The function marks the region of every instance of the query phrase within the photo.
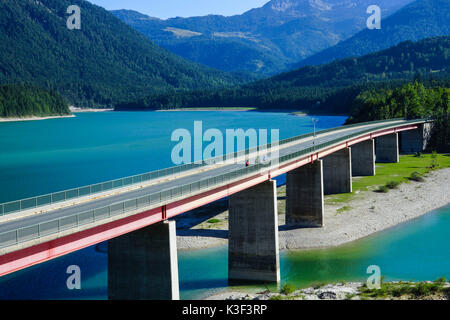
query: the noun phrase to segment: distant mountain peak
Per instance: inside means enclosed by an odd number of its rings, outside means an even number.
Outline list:
[[[325,19],[335,21],[347,21],[356,19],[365,21],[366,13],[366,9],[373,4],[374,0],[272,0],[259,9],[253,9],[244,14],[258,12],[259,15],[262,8],[263,14],[276,16],[280,18],[284,17],[287,21],[293,18],[316,17],[314,18]],[[384,14],[390,14],[405,5],[415,0],[378,0],[378,4]]]
[[[294,13],[297,15],[303,15],[311,9],[321,11],[329,11],[333,9],[333,5],[324,1],[320,0],[273,0],[268,3],[268,5],[271,9],[276,12],[287,13]]]
[[[115,15],[163,47],[185,58],[225,71],[247,71],[270,75],[286,70],[292,64],[345,40],[366,27],[367,14],[366,10],[369,5],[373,4],[374,0],[271,0],[261,7],[252,9],[242,14],[229,17],[214,15],[186,18],[174,18],[158,21],[151,21],[131,12],[121,11],[113,11]],[[381,8],[384,17],[414,0],[377,0],[376,2]]]
[[[332,6],[327,4],[320,0],[309,0],[309,4],[310,6],[315,8],[319,10],[326,11],[332,10]]]
[[[418,0],[409,4],[398,11],[382,20],[382,29],[376,31],[365,29],[354,35],[348,39],[337,44],[301,61],[294,67],[300,67],[308,65],[318,65],[330,62],[337,59],[354,56],[362,56],[371,52],[383,50],[396,45],[401,42],[409,40],[416,41],[426,38],[438,36],[442,36],[450,34],[450,0]]]
[[[271,9],[275,11],[284,12],[291,8],[296,6],[295,1],[289,0],[279,0],[275,1],[271,1],[270,4]]]

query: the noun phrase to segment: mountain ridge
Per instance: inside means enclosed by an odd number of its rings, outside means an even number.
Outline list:
[[[338,114],[348,114],[350,105],[354,99],[361,91],[376,88],[394,88],[418,78],[431,82],[443,82],[446,86],[450,81],[450,36],[443,36],[424,39],[417,42],[407,41],[387,49],[357,58],[347,58],[339,60],[320,66],[309,66],[244,85],[238,88],[219,90],[183,93],[179,95],[157,97],[153,96],[119,105],[119,110],[126,110],[131,107],[141,106],[140,109],[176,108],[189,107],[253,107],[263,109],[282,109],[305,110],[313,114],[323,113]]]
[[[242,14],[228,17],[217,15],[210,15],[202,17],[159,19],[128,10],[114,10],[113,14],[166,49],[192,61],[198,62],[225,71],[241,71],[254,72],[263,75],[271,75],[285,70],[291,65],[306,57],[329,47],[351,36],[366,26],[367,16],[366,10],[372,1],[368,0],[357,1],[353,0],[271,0],[262,7],[252,9]],[[393,2],[389,0],[379,0],[383,13],[388,15],[414,0],[402,0]]]
[[[152,93],[158,94],[166,90],[212,88],[224,85],[232,85],[239,82],[234,76],[183,59],[157,46],[147,38],[115,17],[109,12],[84,0],[5,0],[0,2],[0,83],[29,83],[59,92],[71,103],[80,106],[89,106],[98,105],[107,106],[145,94]],[[75,4],[81,8],[81,30],[69,30],[65,24],[69,15],[65,12],[69,6]]]
[[[309,65],[318,65],[348,57],[355,57],[389,48],[401,42],[409,40],[416,41],[430,37],[447,35],[450,34],[450,1],[446,0],[419,0],[408,5],[384,20],[382,20],[382,26],[381,30],[364,30],[344,41],[332,47],[322,51],[291,66],[297,68]]]

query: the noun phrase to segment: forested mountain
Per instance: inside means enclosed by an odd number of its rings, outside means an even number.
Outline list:
[[[185,60],[157,46],[146,37],[116,18],[109,12],[84,0],[1,0],[0,5],[0,83],[27,83],[51,89],[60,93],[71,103],[80,106],[112,105],[121,101],[127,101],[144,95],[161,93],[169,89],[210,89],[237,83],[236,77]],[[68,18],[67,9],[71,4],[81,7],[81,30],[68,30],[66,23]]]
[[[430,38],[417,42],[407,41],[385,50],[369,54],[356,58],[348,58],[339,60],[320,66],[308,66],[292,71],[275,76],[267,80],[263,80],[259,82],[265,86],[287,87],[304,86],[321,86],[325,87],[334,86],[344,86],[377,80],[398,79],[411,79],[418,73],[425,75],[432,73],[435,77],[439,77],[443,74],[448,75],[450,71],[450,36],[443,36],[441,37]]]
[[[206,91],[157,96],[150,96],[144,99],[120,105],[118,109],[123,109],[140,106],[151,108],[167,108],[197,106],[217,106],[221,107],[242,106],[257,107],[263,109],[288,109],[304,110],[314,113],[349,113],[353,99],[362,91],[373,88],[394,88],[414,79],[423,79],[429,82],[448,83],[450,78],[450,36],[425,39],[416,43],[409,41],[383,51],[356,58],[348,58],[320,66],[311,66],[302,68],[249,84],[236,89]]]
[[[0,117],[15,117],[38,116],[48,116],[53,115],[57,116],[70,114],[70,113],[67,103],[60,95],[50,91],[32,86],[12,85],[0,85]]]
[[[253,9],[241,15],[227,17],[215,15],[187,18],[175,18],[163,20],[147,16],[134,11],[125,10],[113,11],[115,15],[163,47],[185,58],[216,68],[227,71],[247,71],[267,75],[284,71],[292,64],[348,38],[365,27],[368,16],[366,12],[368,6],[374,3],[370,0],[272,0],[260,8]],[[414,0],[378,0],[377,4],[381,7],[385,17]]]
[[[448,115],[450,99],[450,88],[435,87],[427,88],[421,83],[417,81],[395,89],[367,90],[358,95],[354,102],[353,109],[351,115],[347,121],[348,124],[362,122],[378,120],[398,118],[402,117],[410,119],[421,118],[426,118],[435,115],[439,116]]]
[[[382,50],[393,46],[403,41],[411,40],[416,41],[426,38],[435,36],[450,35],[450,0],[417,0],[417,1],[403,8],[386,19],[382,19],[382,25],[380,30],[372,30],[366,29],[358,33],[352,37],[334,46],[316,54],[300,62],[295,66],[300,67],[310,65],[320,65],[340,58],[361,56],[368,53]]]

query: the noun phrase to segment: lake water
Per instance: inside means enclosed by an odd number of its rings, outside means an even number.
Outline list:
[[[223,132],[227,129],[279,129],[281,139],[313,131],[311,118],[278,113],[236,112],[119,112],[78,114],[76,118],[10,123],[0,123],[0,203],[145,172],[171,166],[171,150],[175,144],[170,138],[174,129],[183,128],[193,131],[193,121],[202,120],[204,129],[217,128]],[[281,253],[281,280],[304,286],[316,281],[364,280],[367,266],[374,264],[379,265],[386,279],[433,280],[441,276],[450,277],[450,248],[447,233],[450,227],[450,208],[448,207],[434,213],[346,246],[332,249]],[[104,243],[0,278],[0,299],[105,299],[107,295],[107,256]],[[209,249],[179,253],[179,271],[181,299],[201,298],[227,286],[227,247]],[[66,286],[67,275],[66,270],[69,265],[77,265],[81,268],[82,280],[82,290],[68,290]],[[342,125],[346,117],[329,117],[319,116],[318,130]]]

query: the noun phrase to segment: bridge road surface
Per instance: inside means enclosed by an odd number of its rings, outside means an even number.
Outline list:
[[[0,233],[6,232],[54,220],[60,218],[95,209],[104,207],[114,203],[128,200],[152,194],[167,189],[193,183],[206,178],[211,178],[246,167],[244,163],[237,163],[235,164],[226,164],[220,167],[178,178],[139,189],[118,194],[63,208],[53,210],[43,213],[36,214],[21,218],[19,217],[10,221],[7,221],[0,224]],[[398,120],[387,123],[369,124],[347,129],[344,127],[339,131],[329,133],[318,134],[315,139],[315,145],[328,142],[355,133],[361,132],[373,127],[375,132],[377,127],[384,126],[388,124],[398,124],[400,127],[404,121]],[[311,137],[297,141],[299,142],[284,148],[280,145],[279,156],[287,155],[305,149],[312,147],[314,139]]]

